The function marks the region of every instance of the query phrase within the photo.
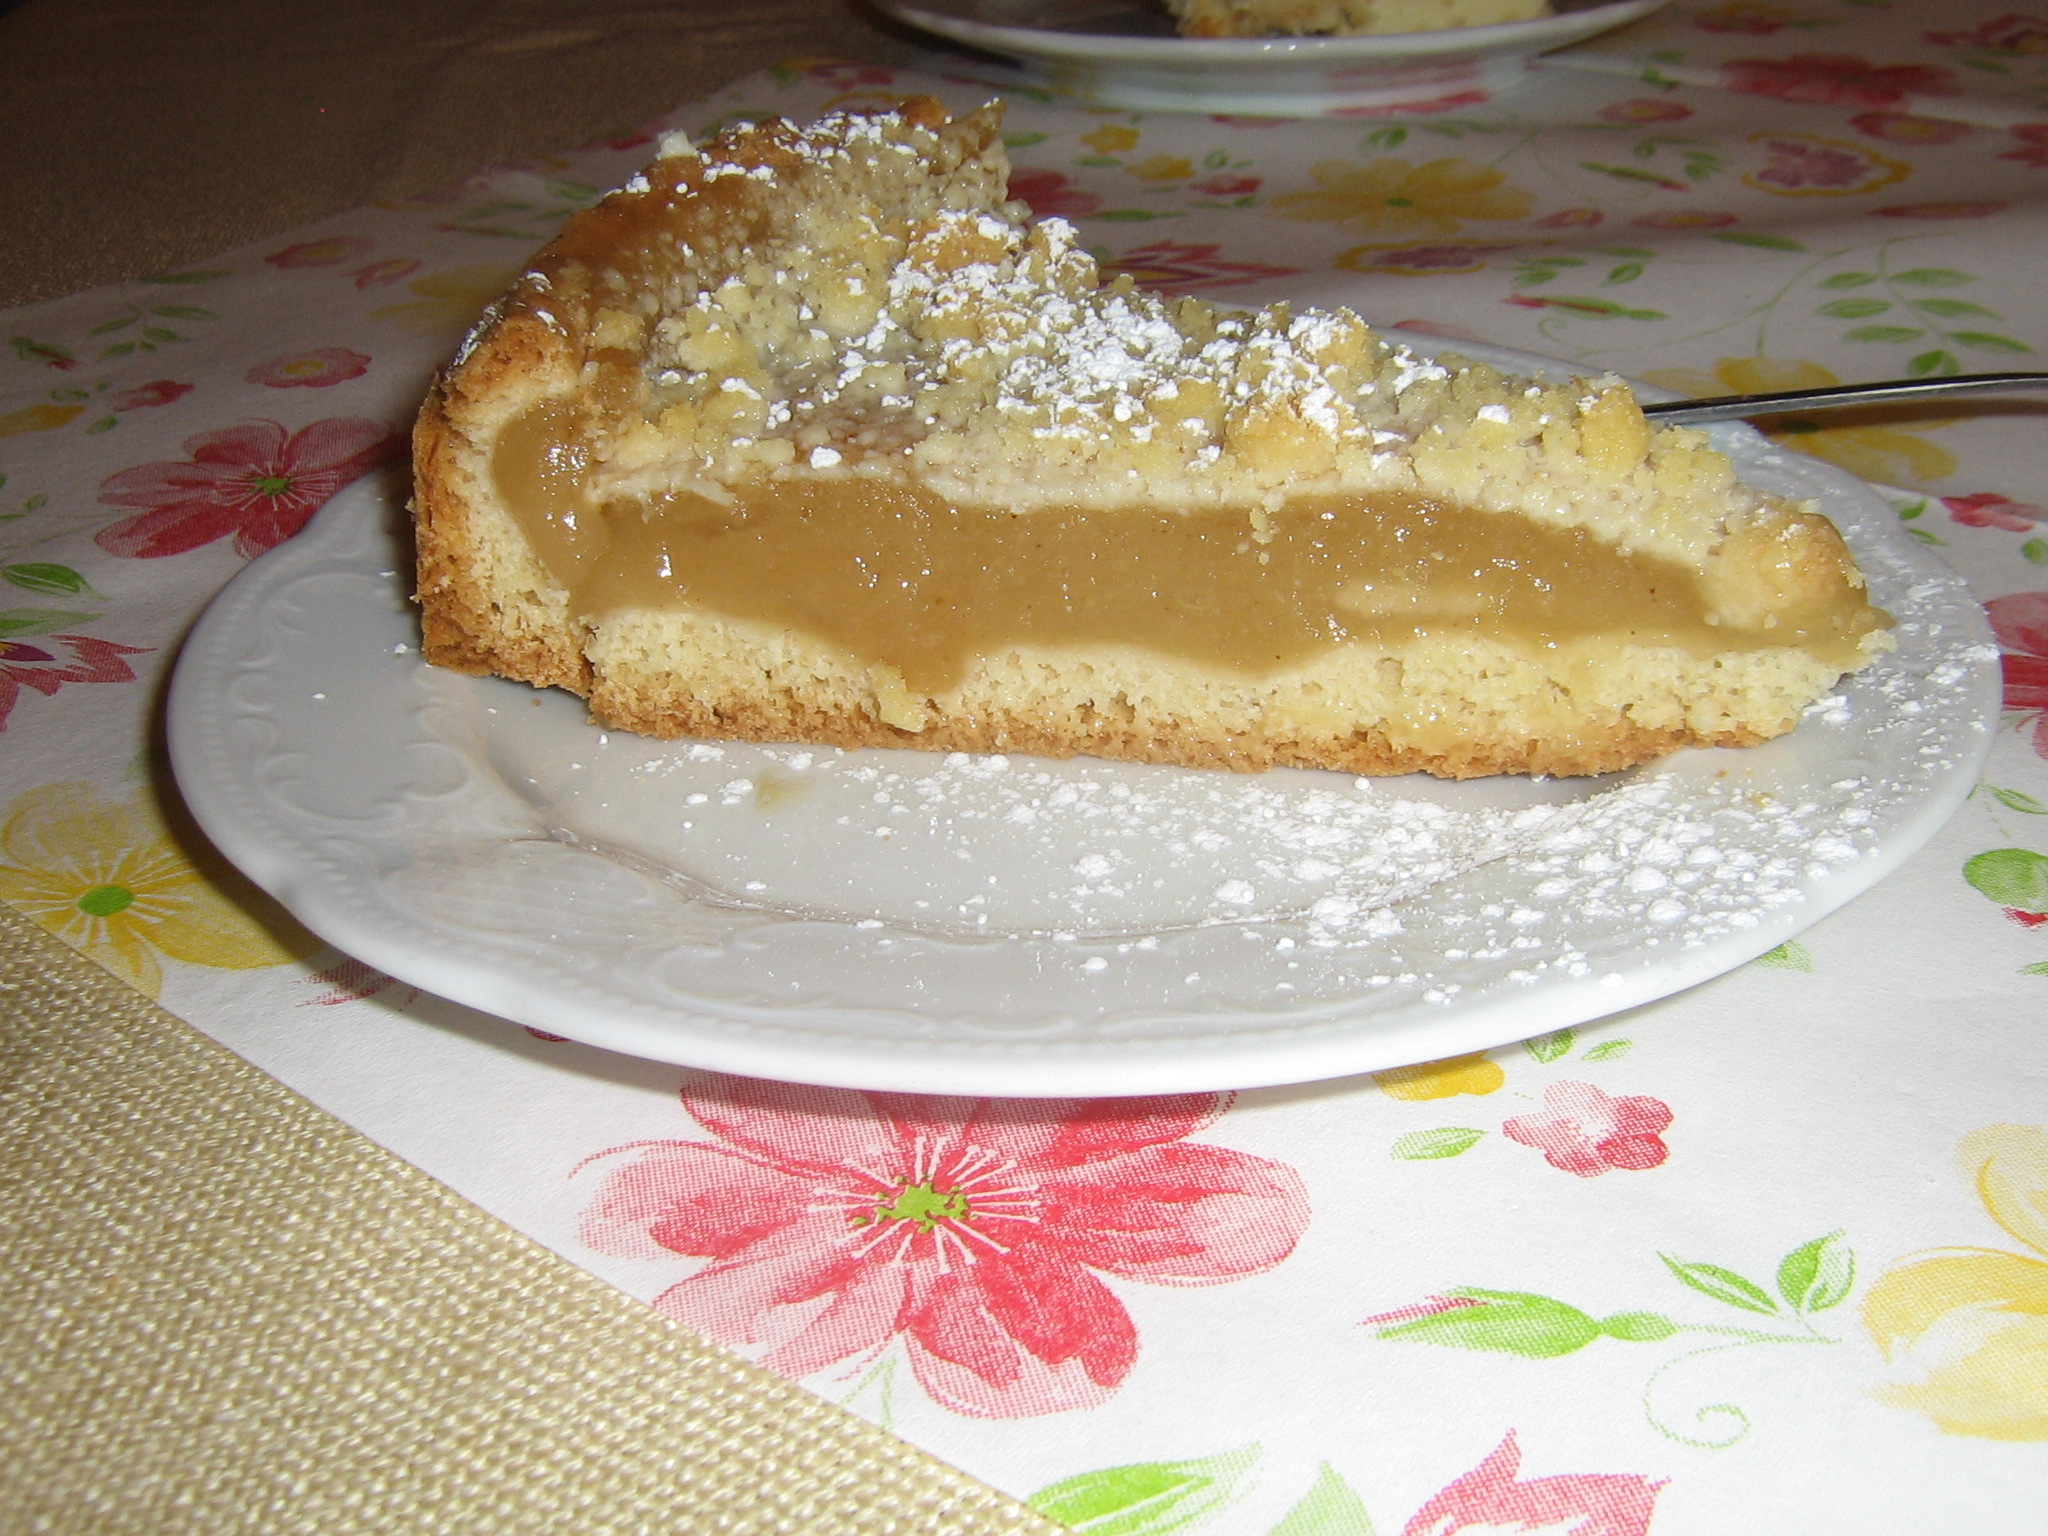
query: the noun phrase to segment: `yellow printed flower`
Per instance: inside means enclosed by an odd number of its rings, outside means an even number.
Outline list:
[[[1876,1389],[1879,1401],[1925,1413],[1946,1433],[2007,1441],[2048,1440],[2048,1129],[2002,1123],[1966,1135],[1958,1148],[1958,1161],[1993,1220],[2033,1253],[1974,1248],[1944,1250],[1911,1260],[1880,1278],[1861,1304],[1863,1321],[1886,1359],[1911,1373],[1910,1379]]]
[[[1127,126],[1105,125],[1081,137],[1080,142],[1100,154],[1119,154],[1136,146],[1140,138],[1140,130]]]
[[[1479,1052],[1372,1074],[1376,1082],[1388,1096],[1411,1101],[1443,1099],[1462,1094],[1479,1096],[1493,1093],[1503,1086],[1505,1079],[1502,1069]]]
[[[1164,155],[1155,155],[1126,167],[1127,174],[1149,181],[1163,182],[1183,179],[1192,176],[1193,168],[1191,161],[1184,157]]]
[[[107,802],[85,783],[59,783],[30,790],[13,801],[0,832],[0,897],[146,994],[156,996],[163,980],[159,955],[193,964],[233,970],[276,966],[319,945],[287,920],[273,921],[284,942],[243,908],[268,903],[252,890],[253,900],[238,905],[175,847],[167,829],[141,801]]]
[[[505,291],[519,274],[513,269],[494,264],[472,264],[414,279],[406,288],[418,297],[415,301],[382,307],[372,312],[373,318],[392,321],[417,334],[437,338],[466,329],[476,321],[486,305]]]
[[[1285,218],[1313,222],[1330,222],[1345,230],[1410,235],[1455,233],[1465,220],[1512,220],[1526,216],[1534,203],[1531,194],[1503,184],[1502,172],[1453,156],[1416,165],[1394,158],[1379,158],[1366,165],[1334,160],[1316,163],[1311,174],[1318,190],[1287,193],[1273,198],[1271,210]]]
[[[1769,419],[1762,428],[1774,441],[1832,463],[1864,479],[1894,483],[1941,479],[1955,473],[1959,462],[1949,449],[1918,435],[1887,426],[1869,425],[1820,426],[1819,419],[1791,415]],[[1831,370],[1811,361],[1753,357],[1719,359],[1712,373],[1679,369],[1649,370],[1642,376],[1650,382],[1693,396],[1758,393],[1831,386],[1842,381]],[[1923,430],[1939,430],[1953,422],[1948,418],[1915,421]]]

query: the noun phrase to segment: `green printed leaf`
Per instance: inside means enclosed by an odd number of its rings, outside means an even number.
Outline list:
[[[1944,349],[1937,349],[1916,355],[1907,365],[1907,372],[1910,377],[1939,376],[1950,376],[1960,372],[1960,364],[1952,354]]]
[[[2034,350],[2031,346],[2009,337],[1997,333],[1969,330],[1950,333],[1953,340],[1972,349],[2005,353],[2029,353]]]
[[[1375,1536],[1374,1528],[1362,1501],[1340,1475],[1325,1461],[1311,1489],[1273,1528],[1268,1536]]]
[[[1580,168],[1626,181],[1646,183],[1670,190],[1685,190],[1684,183],[1662,175],[1630,166],[1620,166],[1588,161],[1580,161]]]
[[[1120,222],[1138,222],[1166,218],[1183,217],[1184,213],[1136,209],[1116,209],[1102,211],[1082,216],[1091,219]]]
[[[1759,1286],[1732,1271],[1716,1265],[1678,1260],[1666,1253],[1658,1256],[1679,1280],[1690,1288],[1713,1299],[1744,1310],[1770,1315],[1778,1314],[1778,1304]]]
[[[1409,136],[1409,131],[1406,127],[1390,126],[1375,130],[1366,136],[1366,144],[1376,148],[1396,148],[1403,144]]]
[[[1169,1536],[1211,1518],[1232,1501],[1242,1480],[1259,1458],[1260,1448],[1255,1445],[1240,1450],[1186,1461],[1142,1463],[1087,1472],[1052,1484],[1033,1494],[1027,1501],[1035,1510],[1085,1536]]]
[[[1627,1039],[1605,1041],[1589,1049],[1584,1053],[1582,1060],[1586,1062],[1599,1062],[1615,1059],[1627,1053],[1632,1047],[1632,1041]]]
[[[1909,521],[1921,517],[1927,511],[1927,503],[1925,498],[1907,505],[1899,505],[1896,509],[1899,517],[1903,520]]]
[[[2048,914],[2048,857],[2027,849],[2005,848],[1985,852],[1968,860],[1964,866],[1964,877],[1970,885],[1999,906],[2029,913]]]
[[[1807,972],[1812,972],[1815,968],[1809,951],[1800,942],[1788,940],[1758,958],[1753,963],[1760,967]]]
[[[81,593],[105,600],[79,573],[65,565],[40,563],[19,563],[0,568],[0,574],[8,583],[24,590],[49,595]]]
[[[2028,540],[2019,547],[2022,554],[2030,563],[2038,565],[2048,565],[2048,541],[2037,537]]]
[[[1536,1061],[1546,1064],[1560,1059],[1570,1053],[1575,1041],[1574,1032],[1567,1027],[1523,1042],[1524,1048]]]
[[[1846,319],[1865,318],[1886,312],[1893,307],[1890,301],[1869,297],[1837,300],[1820,306],[1819,313],[1833,318]]]
[[[1534,255],[1525,259],[1528,265],[1540,265],[1555,268],[1582,266],[1586,264],[1583,259],[1564,255]]]
[[[1445,1293],[1449,1300],[1465,1303],[1416,1319],[1379,1328],[1378,1339],[1414,1342],[1542,1359],[1559,1357],[1584,1347],[1602,1334],[1601,1325],[1583,1311],[1557,1300],[1532,1293],[1461,1288]]]
[[[1640,1311],[1615,1314],[1599,1321],[1600,1329],[1606,1336],[1627,1342],[1657,1342],[1675,1335],[1679,1330],[1678,1325],[1664,1315],[1652,1312]]]
[[[98,356],[100,361],[131,354],[137,350],[137,344],[132,342],[123,342],[103,349]]]
[[[1844,333],[1842,340],[1856,342],[1900,343],[1915,340],[1926,333],[1921,329],[1908,327],[1879,325],[1858,327]]]
[[[90,329],[87,334],[96,336],[114,332],[138,323],[140,316],[136,314],[130,314],[103,323]]]
[[[565,178],[551,178],[544,183],[544,188],[552,196],[563,201],[584,202],[593,200],[600,195],[600,188]]]
[[[1788,237],[1770,234],[1733,231],[1717,233],[1713,238],[1729,243],[1766,249],[1791,252],[1803,252],[1808,249],[1801,243]]]
[[[1206,169],[1219,170],[1227,167],[1230,162],[1230,157],[1227,151],[1219,149],[1212,152],[1204,158],[1203,164]]]
[[[218,318],[216,313],[200,306],[177,304],[171,305],[153,306],[150,312],[159,317],[182,320],[209,320]]]
[[[2028,814],[2048,815],[2048,806],[2033,796],[2019,790],[1986,785],[1994,798],[2010,809]]]
[[[1925,313],[1945,318],[1952,318],[1972,315],[1993,318],[2001,318],[1999,312],[1982,305],[1962,300],[1938,298],[1912,300],[1913,307]]]
[[[1645,269],[1641,262],[1631,262],[1618,265],[1609,271],[1604,281],[1607,285],[1612,285],[1632,281],[1640,277]]]
[[[1513,280],[1513,285],[1517,287],[1525,287],[1538,285],[1551,281],[1560,274],[1549,269],[1525,269],[1518,273]]]
[[[109,415],[94,420],[84,429],[88,435],[100,434],[113,429],[118,425],[118,420],[115,416]]]
[[[194,270],[182,272],[157,274],[143,277],[140,281],[160,285],[190,285],[211,282],[231,276],[230,270]]]
[[[2020,968],[2017,974],[2048,976],[2048,961],[2030,963]]]
[[[54,633],[98,617],[95,613],[23,608],[19,609],[0,610],[0,639],[22,636]]]
[[[1779,1265],[1776,1280],[1779,1293],[1796,1312],[1815,1312],[1829,1309],[1845,1299],[1854,1284],[1854,1254],[1839,1242],[1842,1235],[1839,1231],[1804,1244],[1788,1253]]]
[[[24,512],[35,512],[48,504],[49,498],[48,493],[38,493],[24,500],[23,505]]]
[[[1818,286],[1824,289],[1838,290],[1865,286],[1878,280],[1878,274],[1860,271],[1846,271],[1834,275],[1822,281]]]
[[[1921,543],[1932,545],[1940,545],[1946,542],[1927,530],[1915,528],[1908,528],[1908,533]]]
[[[1477,1144],[1486,1134],[1483,1129],[1464,1127],[1445,1127],[1403,1135],[1392,1145],[1391,1156],[1403,1160],[1434,1160],[1458,1156]]]
[[[1610,301],[1582,295],[1560,295],[1546,297],[1540,301],[1544,305],[1568,310],[1597,319],[1624,318],[1642,320],[1661,320],[1669,317],[1664,312],[1646,309],[1629,308]]]
[[[1926,287],[1952,287],[1966,284],[1974,280],[1970,275],[1952,269],[1932,268],[1915,268],[1893,275],[1892,281]]]
[[[1030,131],[1021,131],[1005,134],[1002,139],[1007,149],[1019,150],[1045,141],[1048,135],[1042,132]]]

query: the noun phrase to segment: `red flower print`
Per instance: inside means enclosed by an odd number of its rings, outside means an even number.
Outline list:
[[[1927,33],[1928,40],[1944,46],[1973,49],[1985,49],[2035,55],[2048,54],[2048,18],[2015,13],[2009,13],[1969,31]]]
[[[1082,217],[1099,209],[1103,200],[1099,195],[1083,191],[1070,185],[1067,175],[1057,171],[1032,169],[1012,171],[1008,192],[1012,199],[1025,202],[1036,217]]]
[[[2004,654],[2002,658],[2005,709],[2021,712],[2023,727],[2027,716],[2034,718],[2033,745],[2038,755],[2048,759],[2048,592],[2028,592],[1996,598],[1984,605]]]
[[[1598,226],[1604,219],[1604,211],[1593,207],[1580,206],[1561,209],[1531,221],[1539,228],[1556,229]]]
[[[1620,123],[1648,123],[1676,121],[1693,115],[1693,109],[1673,101],[1639,98],[1612,103],[1597,114],[1604,120]]]
[[[1096,1405],[1108,1399],[1137,1361],[1139,1337],[1123,1305],[1094,1272],[1170,1286],[1221,1283],[1272,1268],[1291,1253],[1310,1215],[1299,1177],[1286,1165],[1186,1139],[1227,1108],[1227,1094],[1116,1100],[1004,1101],[868,1093],[705,1076],[685,1084],[683,1104],[716,1141],[645,1141],[598,1154],[609,1166],[583,1221],[583,1239],[599,1251],[631,1257],[703,1256],[712,1262],[656,1298],[657,1309],[728,1344],[764,1346],[763,1365],[797,1379],[903,1339],[917,1381],[945,1407],[980,1417],[1021,1417]]]
[[[112,505],[148,509],[101,530],[95,542],[114,555],[141,558],[171,556],[234,534],[236,551],[249,559],[291,538],[335,491],[393,455],[398,441],[384,424],[359,418],[331,418],[313,423],[291,436],[276,422],[259,420],[193,436],[183,443],[189,460],[153,462],[119,472],[100,483],[100,500]]]
[[[1765,190],[1796,195],[1813,192],[1837,194],[1872,191],[1906,178],[1909,166],[1851,143],[1805,135],[1758,135],[1770,158],[1762,168],[1743,177],[1747,183]]]
[[[296,244],[264,257],[264,261],[281,269],[329,267],[343,264],[369,251],[376,244],[372,239],[356,236],[334,236],[318,240]]]
[[[158,380],[114,394],[109,401],[114,412],[123,412],[166,405],[174,402],[193,389],[194,384]]]
[[[2014,501],[1996,493],[1978,493],[1972,495],[1940,498],[1954,522],[1973,527],[1993,527],[2016,532],[2032,531],[2036,522],[2048,516],[2040,507]]]
[[[1728,90],[1809,103],[1870,108],[1890,107],[1912,93],[1941,94],[1948,92],[1954,72],[1945,67],[1917,64],[1881,66],[1853,54],[1798,54],[1782,60],[1760,59],[1731,60],[1722,65],[1723,83]]]
[[[33,644],[20,641],[0,641],[0,730],[4,727],[23,686],[50,697],[67,683],[112,683],[135,681],[135,675],[122,656],[144,654],[148,648],[137,648],[82,635],[62,634],[40,638]],[[66,654],[58,654],[43,647],[60,646]]]
[[[1463,1475],[1429,1500],[1406,1525],[1402,1536],[1452,1536],[1465,1531],[1554,1531],[1579,1536],[1648,1536],[1655,1503],[1665,1481],[1624,1474],[1576,1474],[1516,1480],[1521,1455],[1513,1430],[1476,1469]]]
[[[1740,222],[1735,213],[1715,210],[1674,210],[1637,217],[1631,221],[1635,227],[1680,230],[1721,228]]]
[[[1102,271],[1109,274],[1128,274],[1141,285],[1168,293],[1182,293],[1234,285],[1297,274],[1300,269],[1216,259],[1217,245],[1192,245],[1158,242],[1129,251],[1105,264]]]
[[[1383,106],[1359,106],[1331,109],[1327,115],[1338,118],[1375,118],[1398,115],[1437,114],[1483,104],[1491,99],[1491,92],[1475,89],[1452,93],[1437,97]]]
[[[356,288],[363,289],[396,283],[416,272],[424,264],[420,259],[389,258],[355,269],[351,274]]]
[[[2004,201],[1986,200],[1980,201],[1934,203],[1892,206],[1871,210],[1873,216],[1903,219],[1955,219],[1987,217],[2002,211],[2010,205]]]
[[[1387,246],[1359,246],[1342,252],[1332,258],[1332,265],[1345,270],[1402,275],[1438,275],[1474,272],[1483,268],[1489,256],[1516,248],[1517,242],[1448,242]]]
[[[302,978],[300,984],[323,989],[319,994],[302,1002],[299,1006],[331,1006],[370,999],[389,989],[397,988],[405,994],[399,1006],[411,1003],[419,996],[419,989],[402,983],[363,962],[344,958],[336,964]]]
[[[1236,197],[1256,192],[1262,184],[1262,178],[1218,174],[1189,184],[1189,190],[1213,197]]]
[[[1663,1164],[1669,1152],[1659,1135],[1672,1123],[1672,1110],[1658,1099],[1640,1096],[1612,1097],[1595,1085],[1582,1082],[1560,1082],[1547,1088],[1544,1111],[1507,1120],[1502,1130],[1509,1139],[1541,1151],[1552,1166],[1582,1177],[1596,1177],[1614,1169],[1644,1170]]]
[[[1959,140],[1973,131],[1970,125],[1949,120],[1886,112],[1870,112],[1854,115],[1849,119],[1850,125],[1868,136],[1890,142],[1925,145],[1945,145]]]
[[[244,378],[249,382],[275,388],[298,387],[328,387],[360,376],[366,372],[371,362],[370,356],[342,347],[331,347],[277,358],[248,370]]]
[[[2020,141],[2019,147],[2002,153],[1996,158],[2014,161],[2032,168],[2048,167],[2048,124],[2023,124],[2012,127],[2009,132]]]

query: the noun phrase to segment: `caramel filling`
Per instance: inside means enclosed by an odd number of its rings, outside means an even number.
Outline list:
[[[977,658],[1013,647],[1132,646],[1251,676],[1283,671],[1352,641],[1393,649],[1418,638],[1509,640],[1535,652],[1591,636],[1707,654],[1798,646],[1846,669],[1860,661],[1859,640],[1886,620],[1845,577],[1805,585],[1754,628],[1722,621],[1695,571],[1658,557],[1624,553],[1585,532],[1399,494],[1301,496],[1281,507],[1256,539],[1244,510],[1036,510],[1026,513],[954,505],[924,490],[860,477],[766,479],[734,490],[730,505],[692,494],[598,505],[587,491],[587,452],[556,406],[533,410],[502,433],[492,465],[498,489],[579,614],[598,618],[627,609],[698,610],[805,634],[872,665],[894,667],[913,694],[938,695],[958,684]]]

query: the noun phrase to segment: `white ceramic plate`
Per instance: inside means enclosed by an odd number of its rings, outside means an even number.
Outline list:
[[[1899,649],[1846,682],[1790,735],[1750,751],[1691,751],[1603,780],[1370,781],[1296,770],[1253,776],[1108,763],[656,741],[597,730],[570,696],[444,672],[419,662],[398,486],[366,480],[336,496],[304,532],[230,583],[184,647],[170,698],[170,740],[180,788],[218,846],[319,936],[404,981],[533,1027],[642,1056],[780,1079],[915,1091],[1042,1095],[1184,1091],[1314,1080],[1486,1048],[1663,997],[1756,957],[1870,886],[1927,839],[1974,785],[1998,717],[1998,653],[1963,583],[1909,537],[1888,505],[1860,481],[1734,427],[1715,431],[1752,484],[1820,504],[1853,544],[1877,601],[1896,616]],[[1543,360],[1462,344],[1459,351],[1527,372]]]
[[[1511,85],[1533,57],[1624,25],[1663,7],[1669,0],[1557,0],[1557,15],[1524,22],[1379,36],[1186,39],[1174,35],[1164,9],[1146,0],[881,0],[882,9],[910,25],[1021,64],[1029,76],[1057,90],[1100,104],[1142,110],[1281,116],[1370,115],[1395,107],[1449,110]]]

